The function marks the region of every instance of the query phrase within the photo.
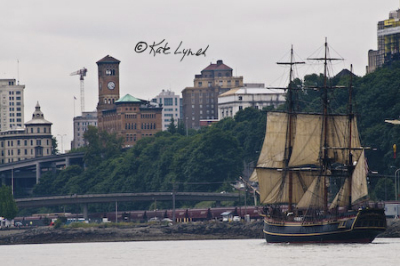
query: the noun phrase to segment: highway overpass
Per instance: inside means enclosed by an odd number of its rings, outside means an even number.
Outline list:
[[[119,202],[150,201],[172,201],[175,207],[175,201],[217,201],[217,203],[223,201],[235,201],[239,199],[239,194],[235,193],[220,193],[186,192],[151,192],[149,193],[123,193],[101,194],[93,194],[77,195],[77,194],[66,196],[40,197],[26,198],[16,199],[17,206],[21,209],[24,208],[34,208],[50,206],[62,205],[79,204],[83,206],[83,213],[85,220],[88,216],[88,203],[106,203],[115,202],[116,204]]]

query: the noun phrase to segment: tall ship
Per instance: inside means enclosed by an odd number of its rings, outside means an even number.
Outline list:
[[[293,85],[293,66],[301,62],[294,62],[292,47],[290,63],[282,63],[290,65],[290,77],[287,89],[287,107],[285,112],[267,112],[266,134],[262,148],[252,180],[257,180],[259,184],[260,201],[263,205],[264,227],[263,231],[267,242],[272,243],[371,243],[377,235],[386,230],[386,220],[384,208],[381,204],[369,202],[367,183],[367,166],[364,152],[365,148],[361,146],[357,124],[357,120],[352,109],[352,84],[348,88],[348,106],[346,114],[335,114],[331,112],[329,107],[328,90],[336,89],[328,84],[327,71],[328,63],[334,59],[328,57],[329,48],[325,40],[325,51],[323,57],[313,59],[322,61],[324,65],[324,86],[310,88],[321,92],[321,110],[317,113],[303,113],[296,110],[295,105],[296,94],[306,88],[299,88]]]

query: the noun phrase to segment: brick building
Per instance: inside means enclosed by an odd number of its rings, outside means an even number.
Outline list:
[[[157,132],[162,130],[162,108],[158,105],[154,105],[147,101],[136,98],[128,94],[121,98],[120,97],[119,68],[120,61],[108,55],[95,63],[98,65],[98,82],[99,80],[97,113],[98,125],[99,130],[105,130],[109,133],[117,133],[117,135],[124,138],[125,141],[124,146],[132,146],[141,138],[154,135]]]
[[[235,77],[232,75],[233,71],[230,67],[224,64],[222,60],[218,60],[216,64],[210,64],[209,66],[202,70],[200,75],[195,75],[194,83],[194,87],[187,87],[182,91],[183,113],[183,120],[187,127],[198,129],[200,126],[200,121],[213,121],[218,120],[218,96],[223,93],[228,91],[233,88],[242,87],[243,85],[243,77],[241,76]]]

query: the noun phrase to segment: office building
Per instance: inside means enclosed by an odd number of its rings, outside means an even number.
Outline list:
[[[223,93],[228,91],[233,88],[243,87],[243,76],[234,77],[232,68],[224,64],[222,60],[218,60],[216,64],[211,64],[200,72],[202,73],[194,76],[194,87],[186,87],[182,92],[183,121],[186,125],[186,127],[196,129],[200,128],[200,120],[203,124],[207,124],[207,121],[213,121],[218,120],[218,96]]]
[[[1,111],[0,120],[0,132],[4,132],[9,130],[18,129],[23,129],[24,123],[24,91],[25,85],[18,85],[15,79],[0,79],[0,113]]]

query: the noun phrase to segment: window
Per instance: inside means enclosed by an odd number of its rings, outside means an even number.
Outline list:
[[[115,76],[115,69],[106,69],[105,72],[106,75],[109,76]]]
[[[173,98],[165,98],[164,101],[164,105],[167,106],[172,106],[173,104]]]

